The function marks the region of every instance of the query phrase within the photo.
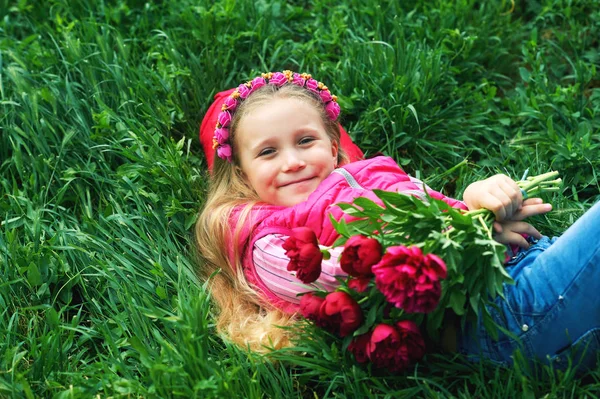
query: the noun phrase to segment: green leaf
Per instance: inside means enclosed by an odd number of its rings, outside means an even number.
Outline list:
[[[46,314],[46,319],[50,327],[55,328],[59,327],[59,318],[58,314],[54,308],[51,307],[47,309]]]
[[[351,236],[348,229],[346,221],[342,218],[339,222],[335,220],[335,219],[332,214],[329,214],[329,218],[333,226],[337,232],[343,236],[348,238]]]
[[[458,289],[458,287],[454,287],[456,288],[452,290],[450,297],[450,305],[453,311],[458,315],[463,315],[465,312],[466,295],[463,291]]]
[[[469,297],[469,301],[471,308],[475,314],[476,315],[478,316],[479,315],[480,295],[479,293],[472,295]]]
[[[362,208],[365,212],[371,216],[378,217],[383,212],[384,208],[377,204],[373,201],[367,198],[363,197],[359,197],[354,200],[354,204]]]
[[[38,267],[35,263],[31,262],[28,267],[27,270],[27,279],[30,285],[34,287],[37,286],[41,285],[43,283],[41,274]]]
[[[526,68],[522,67],[519,68],[519,73],[521,77],[522,80],[527,83],[529,82],[531,78],[531,74],[530,73]]]
[[[157,286],[155,290],[155,291],[159,298],[164,299],[168,298],[167,297],[167,292],[165,288],[161,286]]]

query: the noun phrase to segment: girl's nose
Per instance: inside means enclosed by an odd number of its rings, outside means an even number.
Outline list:
[[[283,164],[282,170],[285,172],[291,172],[303,169],[306,166],[306,162],[301,158],[297,152],[294,151],[290,151],[286,154],[284,154],[285,158]]]

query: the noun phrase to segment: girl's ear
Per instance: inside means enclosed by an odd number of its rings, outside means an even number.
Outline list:
[[[338,154],[339,146],[337,142],[336,141],[332,141],[332,154],[334,163],[334,167],[337,167],[338,165]]]

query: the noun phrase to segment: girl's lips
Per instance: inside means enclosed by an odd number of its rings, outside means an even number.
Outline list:
[[[283,187],[285,187],[297,184],[309,181],[315,178],[317,176],[312,176],[314,177],[310,177],[286,183],[280,186],[280,188]]]

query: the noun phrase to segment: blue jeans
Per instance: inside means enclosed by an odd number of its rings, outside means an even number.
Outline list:
[[[512,355],[517,348],[525,358],[531,361],[536,359],[557,369],[565,369],[570,357],[579,370],[595,367],[600,346],[600,201],[590,209],[559,238],[544,237],[519,253],[505,266],[516,284],[503,286],[505,299],[497,297],[495,301],[496,308],[488,307],[496,323],[511,334],[500,333],[497,341],[491,338],[480,321],[466,327],[458,336],[458,350],[474,361],[484,358],[498,364],[509,365],[513,363]]]

